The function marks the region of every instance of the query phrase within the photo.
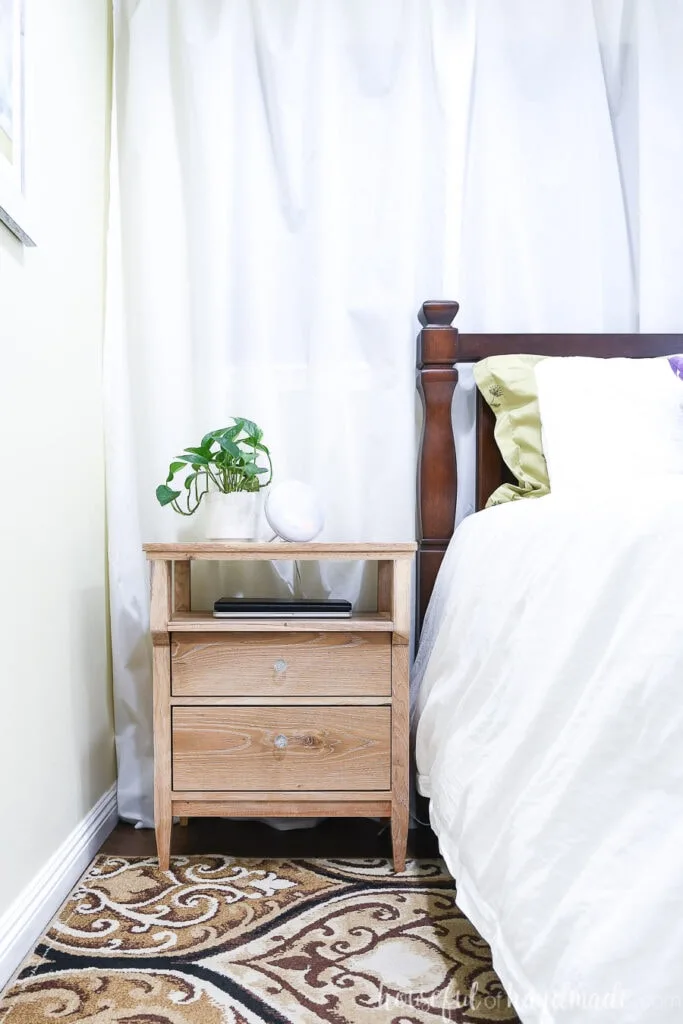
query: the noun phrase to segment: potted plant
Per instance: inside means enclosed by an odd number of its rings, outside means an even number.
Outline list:
[[[259,492],[272,481],[272,463],[269,450],[262,442],[263,431],[252,421],[241,417],[234,417],[232,426],[211,431],[204,436],[199,447],[187,447],[170,465],[166,482],[156,488],[156,498],[162,506],[170,505],[178,514],[192,517],[206,497],[206,534],[211,539],[252,540],[258,535],[260,505]],[[176,476],[185,473],[181,486],[176,482]],[[266,459],[267,467],[258,463]]]

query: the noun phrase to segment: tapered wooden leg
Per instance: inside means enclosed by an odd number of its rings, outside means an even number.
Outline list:
[[[395,872],[403,872],[405,868],[409,820],[409,809],[407,804],[396,804],[392,805],[391,829],[392,847],[394,867]]]
[[[163,809],[155,810],[155,828],[157,851],[160,869],[164,871],[168,870],[170,865],[171,834],[172,828],[172,817],[170,813],[165,813]]]

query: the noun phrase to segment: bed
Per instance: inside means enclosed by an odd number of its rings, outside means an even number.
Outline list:
[[[635,475],[622,490],[595,496],[560,494],[483,509],[490,494],[510,476],[494,439],[494,415],[479,395],[477,399],[476,506],[480,513],[467,518],[454,533],[457,468],[451,416],[457,363],[475,363],[490,356],[525,352],[545,356],[654,357],[683,352],[682,335],[467,335],[452,326],[458,304],[428,301],[422,308],[418,353],[418,386],[425,408],[419,466],[417,619],[423,630],[416,660],[414,721],[418,790],[429,799],[430,819],[458,888],[460,906],[491,946],[494,964],[523,1024],[582,1024],[613,1019],[621,1024],[679,1024],[683,1017],[683,716],[679,690],[683,677],[683,475],[672,475],[645,487]]]

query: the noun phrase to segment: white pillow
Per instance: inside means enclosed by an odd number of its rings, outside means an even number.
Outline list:
[[[569,357],[544,359],[535,366],[545,456],[552,493],[636,487],[642,479],[683,473],[683,381],[675,375],[666,357],[641,359]]]

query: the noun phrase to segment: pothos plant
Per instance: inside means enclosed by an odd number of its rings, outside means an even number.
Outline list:
[[[253,421],[240,417],[234,417],[232,426],[211,431],[204,436],[199,447],[188,447],[171,462],[166,482],[156,488],[156,498],[162,506],[170,505],[179,514],[190,516],[196,512],[206,494],[213,489],[227,494],[238,492],[254,492],[270,484],[273,472],[269,449],[262,442],[263,432]],[[171,486],[177,476],[185,472],[180,490]],[[267,468],[259,464],[259,459],[267,460]],[[267,479],[261,479],[267,473]]]

